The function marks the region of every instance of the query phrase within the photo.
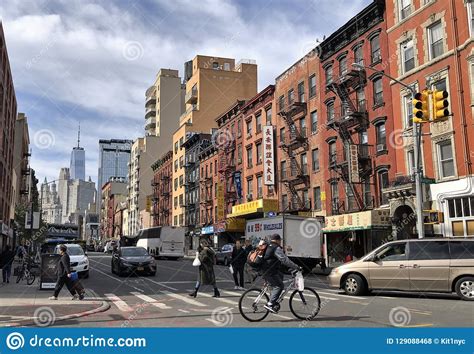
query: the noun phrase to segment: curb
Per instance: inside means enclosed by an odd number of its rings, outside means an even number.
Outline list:
[[[78,313],[57,317],[54,322],[51,326],[58,322],[77,318],[89,316],[90,315],[107,311],[110,307],[110,304],[106,301],[102,301],[102,305],[97,308],[90,310],[85,311]],[[24,319],[26,320],[21,320],[14,322],[9,323],[4,325],[0,323],[0,328],[18,327],[21,326],[35,325],[34,320],[30,319]]]

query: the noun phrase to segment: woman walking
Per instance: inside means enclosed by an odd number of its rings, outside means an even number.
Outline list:
[[[198,279],[195,286],[195,290],[188,295],[192,297],[196,297],[199,289],[201,285],[212,285],[214,289],[214,293],[213,297],[220,297],[219,291],[216,285],[215,272],[214,274],[215,253],[209,245],[209,242],[206,240],[201,240],[198,249],[199,255],[198,257],[201,264],[199,267]]]

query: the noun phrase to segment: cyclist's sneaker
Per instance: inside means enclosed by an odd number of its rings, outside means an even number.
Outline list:
[[[58,298],[54,296],[52,296],[47,299],[51,300],[58,300]]]
[[[264,305],[264,308],[273,313],[277,313],[278,312],[274,309],[273,305],[269,304],[265,304],[267,305]]]

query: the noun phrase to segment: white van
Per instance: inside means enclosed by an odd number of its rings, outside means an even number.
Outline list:
[[[138,233],[137,247],[142,247],[146,249],[148,253],[156,258],[161,257],[176,259],[184,257],[185,233],[185,229],[182,227],[159,226],[140,230]]]

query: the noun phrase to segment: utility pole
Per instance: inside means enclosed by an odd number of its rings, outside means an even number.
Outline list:
[[[417,219],[416,225],[417,225],[418,238],[424,238],[423,202],[422,178],[421,149],[422,140],[421,139],[422,134],[421,123],[415,123],[414,121],[412,132],[414,148],[415,190],[416,196],[415,211]],[[371,67],[362,65],[358,63],[353,63],[352,66],[361,69],[368,69],[388,78],[406,88],[410,92],[412,101],[415,97],[416,91],[414,87],[406,84],[382,71],[377,70]]]

